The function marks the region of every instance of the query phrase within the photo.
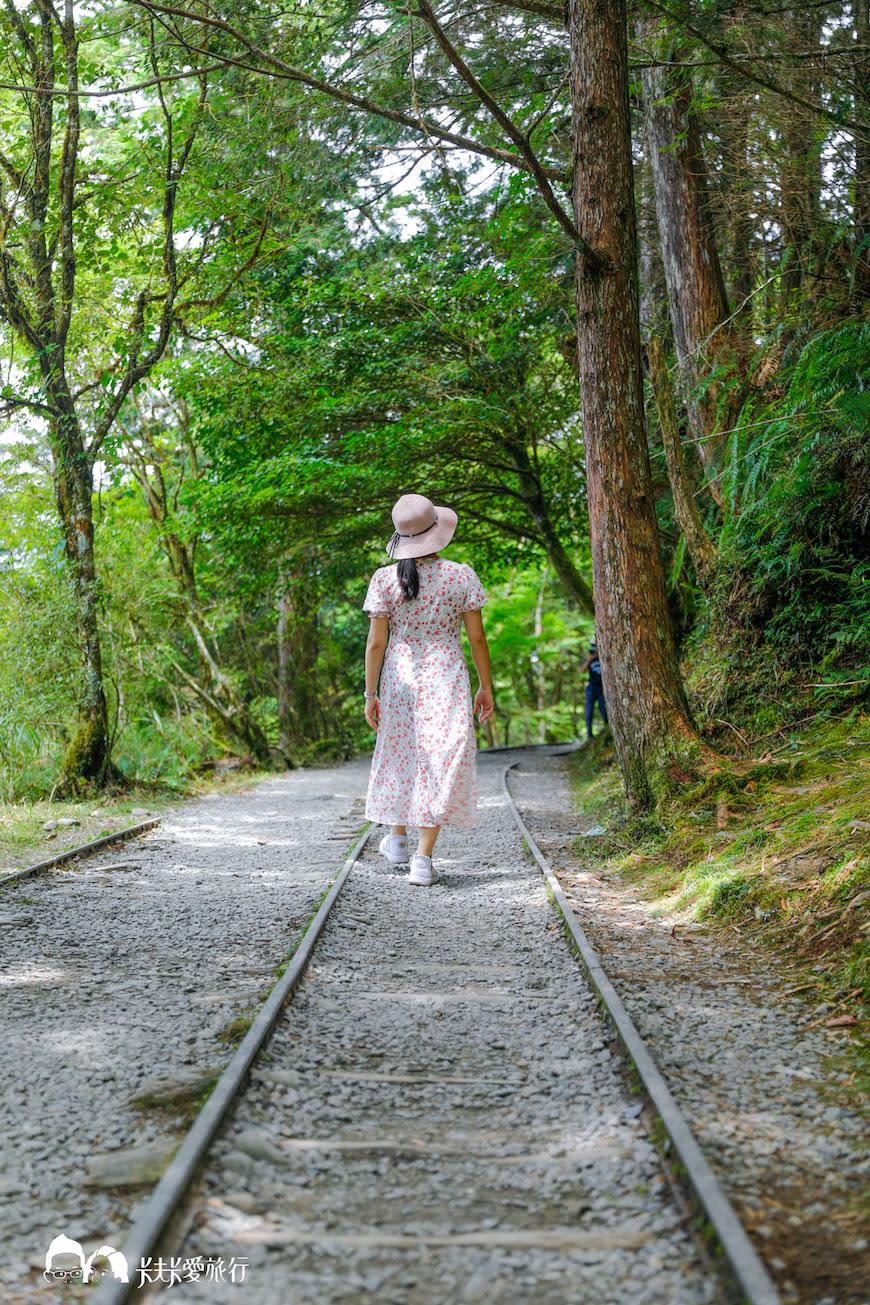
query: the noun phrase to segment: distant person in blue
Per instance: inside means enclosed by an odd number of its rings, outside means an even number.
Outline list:
[[[597,651],[597,644],[594,638],[590,644],[590,650],[581,668],[581,672],[588,671],[589,681],[586,687],[585,702],[585,721],[588,741],[593,738],[592,723],[596,702],[603,720],[606,726],[608,722],[606,706],[604,697],[600,662]]]

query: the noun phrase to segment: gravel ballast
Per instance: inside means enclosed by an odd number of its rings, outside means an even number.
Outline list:
[[[354,841],[368,766],[361,762],[326,770],[301,771],[269,780],[240,795],[214,795],[170,811],[157,831],[68,868],[7,886],[0,896],[3,1059],[0,1074],[0,1198],[3,1210],[3,1260],[0,1266],[0,1297],[6,1305],[29,1305],[76,1299],[76,1288],[56,1290],[41,1279],[49,1241],[63,1233],[93,1250],[102,1243],[120,1246],[138,1201],[147,1194],[185,1130],[184,1118],[233,1051],[219,1035],[234,1018],[259,1005],[277,977],[274,968],[291,949]]]
[[[172,1288],[185,1301],[231,1302],[255,1296],[260,1305],[337,1305],[514,1302],[561,1305],[568,1299],[595,1305],[694,1305],[722,1298],[671,1195],[641,1113],[641,1103],[628,1087],[585,978],[569,954],[542,880],[526,856],[500,792],[501,758],[479,760],[481,794],[476,831],[443,831],[435,855],[443,878],[430,889],[410,887],[406,872],[385,864],[372,838],[330,917],[307,974],[211,1157],[189,1211],[190,1231],[177,1257],[246,1261],[244,1284],[187,1281]]]
[[[786,1305],[870,1305],[870,1246],[868,1242],[870,1171],[867,1119],[848,1092],[852,1071],[845,1056],[847,1035],[843,1031],[809,1027],[829,1013],[790,996],[782,965],[773,954],[729,934],[655,914],[618,880],[576,863],[572,846],[583,821],[573,811],[564,760],[529,753],[509,776],[510,791],[533,835],[553,867],[605,969],[656,1060],[716,1174],[777,1283]]]

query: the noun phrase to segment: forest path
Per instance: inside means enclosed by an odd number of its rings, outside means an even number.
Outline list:
[[[775,955],[727,932],[653,913],[630,886],[577,864],[572,849],[585,820],[573,810],[566,764],[561,758],[529,754],[510,775],[510,791],[537,842],[553,867],[603,965],[652,1052],[704,1152],[780,1288],[784,1301],[812,1305],[868,1305],[870,1299],[870,1158],[867,1151],[867,1122],[842,1091],[852,1073],[843,1056],[849,1036],[842,1030],[814,1028],[815,1011],[786,990],[793,981]]]
[[[297,1237],[294,1301],[434,1300],[444,1272],[486,1300],[562,1299],[567,1275],[589,1284],[591,1302],[701,1302],[714,1292],[665,1194],[658,1165],[610,1051],[581,972],[571,957],[498,791],[505,755],[481,755],[478,830],[444,831],[436,852],[445,879],[431,890],[414,890],[369,847],[343,892],[306,980],[270,1044],[208,1178],[208,1204],[184,1254],[251,1254],[248,1287],[231,1287],[287,1304],[287,1232],[306,1221],[335,1233],[334,1247]],[[216,796],[180,807],[143,841],[6,893],[3,910],[19,920],[4,932],[0,1127],[6,1258],[0,1273],[9,1305],[52,1300],[40,1276],[49,1241],[62,1232],[87,1245],[120,1244],[146,1188],[119,1184],[119,1174],[152,1182],[184,1128],[182,1109],[230,1054],[218,1035],[232,1019],[259,1002],[359,827],[368,763],[277,776],[242,794]],[[805,1030],[806,1006],[784,998],[770,957],[736,957],[700,929],[676,937],[614,883],[570,875],[570,844],[580,826],[559,759],[528,751],[509,780],[517,803],[576,903],[578,913],[788,1303],[866,1305],[865,1246],[855,1207],[870,1167],[860,1145],[864,1121],[821,1093],[826,1057],[839,1045],[827,1032]],[[384,1153],[299,1146],[278,1181],[263,1157],[262,1132],[275,1126],[280,1140],[377,1135]],[[388,1237],[440,1235],[410,1282],[407,1251]],[[341,1224],[354,1210],[362,1233]],[[172,1289],[193,1300],[194,1283]]]
[[[0,1268],[0,1293],[9,1305],[47,1301],[51,1290],[40,1278],[50,1240],[62,1233],[94,1249],[101,1242],[120,1245],[137,1199],[152,1185],[184,1131],[184,1115],[234,1049],[220,1035],[232,1020],[259,1003],[275,980],[275,968],[296,941],[328,883],[340,868],[360,821],[369,763],[362,761],[328,769],[302,770],[271,778],[239,794],[212,794],[166,812],[158,829],[119,850],[104,851],[78,865],[8,886],[3,892],[0,1033],[4,1052],[0,1066],[0,1201],[3,1207],[4,1261]],[[145,1111],[136,1102],[145,1095],[151,1100]]]
[[[231,1305],[253,1292],[260,1305],[510,1305],[563,1305],[567,1299],[592,1305],[694,1305],[719,1300],[717,1283],[699,1261],[697,1246],[674,1202],[637,1096],[630,1089],[585,975],[568,950],[541,876],[527,856],[500,787],[504,755],[480,758],[478,826],[473,830],[444,829],[435,851],[441,879],[430,890],[409,886],[406,870],[385,864],[371,840],[336,902],[303,980],[215,1147],[188,1205],[188,1238],[173,1250],[179,1265],[202,1258],[245,1261],[245,1282],[183,1281],[173,1288],[181,1301]]]

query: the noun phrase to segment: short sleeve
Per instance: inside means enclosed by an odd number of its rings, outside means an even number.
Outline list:
[[[466,564],[467,579],[465,594],[465,598],[463,610],[480,610],[487,601],[487,595],[476,573],[471,566]]]
[[[363,610],[373,617],[389,617],[389,607],[383,584],[384,574],[382,568],[372,576],[363,606]]]

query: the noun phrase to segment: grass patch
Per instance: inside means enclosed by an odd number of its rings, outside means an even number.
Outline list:
[[[218,1040],[226,1044],[233,1044],[241,1042],[253,1023],[259,1011],[260,1007],[248,1007],[241,1012],[226,1024],[217,1035]]]
[[[267,772],[227,772],[195,778],[181,793],[177,788],[160,788],[153,786],[78,800],[51,801],[47,800],[0,803],[0,873],[24,867],[146,819],[131,812],[138,807],[158,816],[185,798],[193,798],[214,792],[239,792],[268,777]],[[45,831],[44,824],[62,819],[75,819],[79,824]]]
[[[870,813],[866,796],[870,788],[870,723],[865,712],[792,732],[779,757],[748,768],[742,776],[728,775],[726,784],[702,783],[685,789],[658,807],[653,817],[628,819],[614,749],[605,737],[571,757],[572,781],[577,809],[589,820],[606,826],[606,835],[576,841],[578,859],[627,884],[655,913],[706,923],[769,945],[806,972],[806,993],[829,1004],[829,1019],[851,1018],[862,1038],[868,1035],[866,1015],[870,1005]]]

